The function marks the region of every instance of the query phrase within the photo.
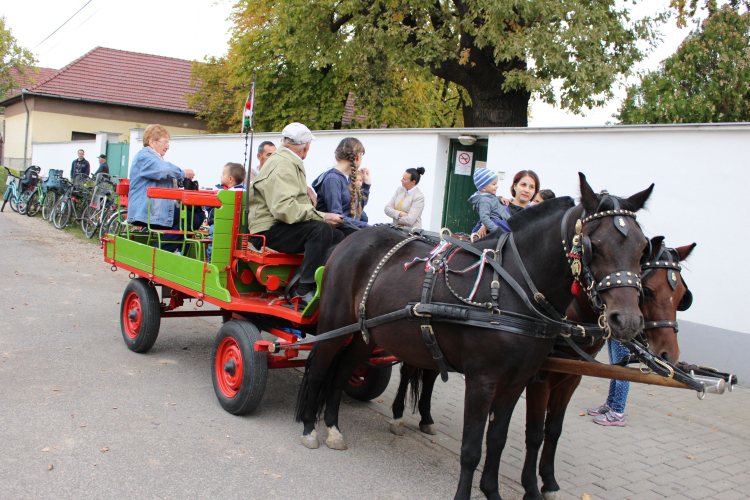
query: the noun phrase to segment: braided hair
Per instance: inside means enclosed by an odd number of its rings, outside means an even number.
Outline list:
[[[361,190],[356,183],[358,170],[355,163],[358,153],[364,153],[364,146],[357,138],[349,137],[342,140],[335,151],[335,157],[337,161],[348,160],[351,166],[349,177],[349,189],[351,197],[350,207],[350,211],[352,218],[356,218],[360,216],[362,212],[362,204],[357,202],[363,199]]]

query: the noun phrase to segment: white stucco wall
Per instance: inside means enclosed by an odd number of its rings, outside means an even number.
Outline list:
[[[41,143],[32,143],[32,164],[41,166],[41,176],[47,176],[49,169],[61,169],[65,177],[69,177],[72,163],[77,157],[77,151],[82,148],[85,153],[85,158],[90,162],[92,174],[98,167],[98,162],[96,157],[100,154],[96,147],[96,140],[90,141],[72,141]]]
[[[507,197],[513,174],[519,170],[530,168],[539,173],[542,188],[550,188],[558,195],[578,196],[578,171],[584,172],[595,190],[607,189],[614,194],[627,196],[644,189],[652,182],[657,185],[647,210],[638,215],[647,236],[664,235],[670,247],[699,243],[685,268],[684,276],[695,296],[694,307],[678,316],[687,320],[749,334],[750,326],[744,318],[744,293],[731,285],[750,282],[746,253],[750,240],[745,220],[744,191],[750,184],[750,171],[746,165],[750,152],[750,124],[522,129],[359,130],[314,132],[317,137],[305,162],[309,182],[334,163],[333,152],[339,141],[346,136],[357,136],[365,145],[366,153],[363,165],[372,170],[373,186],[366,212],[373,223],[389,221],[382,210],[397,187],[405,168],[424,166],[427,171],[419,186],[427,200],[422,219],[426,229],[440,229],[450,140],[465,132],[489,140],[487,167],[507,173],[497,193]],[[218,182],[222,166],[228,161],[243,162],[244,139],[237,134],[195,136],[173,136],[166,159],[180,167],[193,169],[202,186],[212,186]],[[39,157],[35,146],[34,161],[46,168],[61,165],[68,171],[80,143],[55,145],[59,150],[49,162]],[[279,143],[279,133],[255,134],[253,150],[263,139]],[[131,135],[131,159],[141,145],[136,136]]]

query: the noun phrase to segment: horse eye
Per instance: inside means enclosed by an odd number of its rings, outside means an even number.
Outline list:
[[[643,289],[643,295],[646,297],[653,298],[654,295],[652,290],[649,288],[644,286],[642,289]]]

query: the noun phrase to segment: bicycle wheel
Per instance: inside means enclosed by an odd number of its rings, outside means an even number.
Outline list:
[[[56,194],[52,191],[48,191],[46,195],[42,204],[42,216],[44,220],[49,220],[51,217],[52,211],[54,207],[57,200]]]
[[[53,211],[52,218],[55,228],[60,229],[64,228],[67,224],[70,218],[72,207],[69,198],[63,197],[57,202]]]
[[[18,198],[19,198],[16,192],[13,192],[9,198],[8,202],[9,202],[10,207],[14,212],[18,212]]]
[[[0,212],[3,212],[6,205],[10,199],[13,195],[13,191],[12,186],[8,186],[3,196],[3,203],[1,209],[0,207]]]
[[[117,215],[116,208],[115,211],[109,210],[105,215],[102,223],[99,230],[99,237],[100,239],[104,238],[109,231],[109,228],[112,222]]]
[[[39,212],[41,208],[41,204],[39,200],[39,192],[35,189],[33,193],[29,199],[27,207],[26,215],[30,217],[34,217]]]
[[[31,196],[32,192],[31,190],[25,190],[19,197],[17,204],[17,212],[21,215],[26,215],[28,207],[28,203]]]
[[[102,209],[93,209],[93,207],[88,207],[84,213],[81,223],[82,228],[84,233],[87,238],[92,238],[98,228],[99,224],[100,217],[102,216]]]

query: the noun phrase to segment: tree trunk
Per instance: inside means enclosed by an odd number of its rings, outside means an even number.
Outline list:
[[[523,90],[518,90],[510,92],[503,92],[497,84],[488,86],[475,84],[467,88],[472,104],[463,108],[464,127],[528,127],[528,106],[530,98],[530,92]]]

